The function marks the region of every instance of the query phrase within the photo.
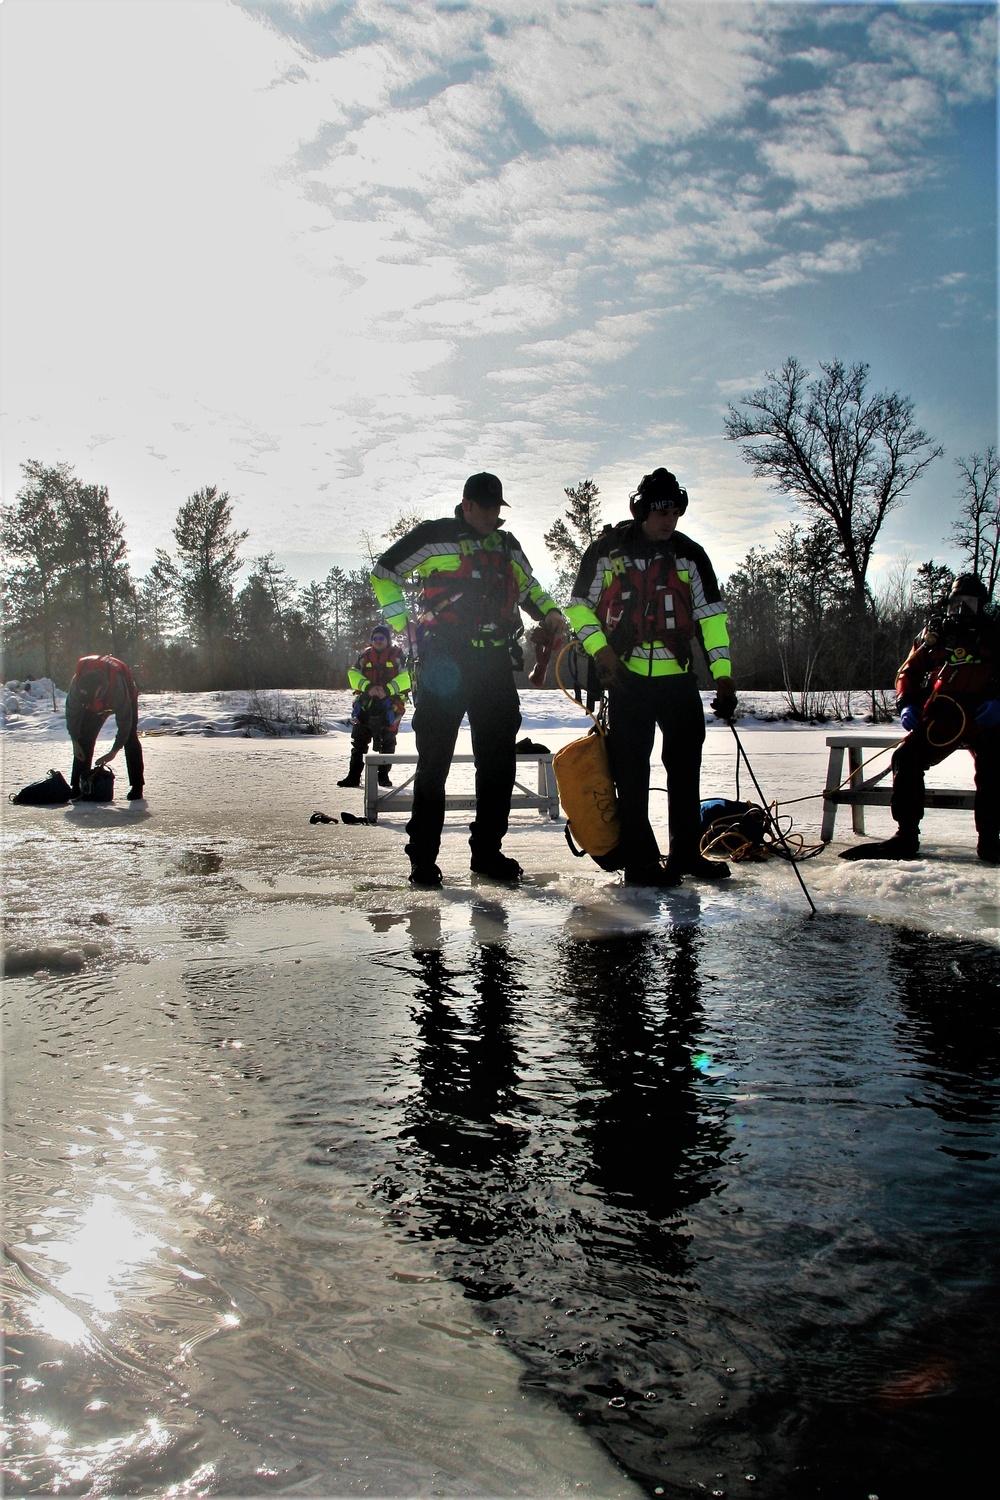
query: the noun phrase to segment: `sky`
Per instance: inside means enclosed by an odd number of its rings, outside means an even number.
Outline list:
[[[248,558],[271,551],[303,585],[336,565],[358,567],[399,515],[448,515],[471,471],[498,472],[510,503],[507,522],[545,582],[555,574],[542,537],[565,506],[564,487],[591,476],[600,487],[604,520],[619,520],[642,473],[664,463],[692,495],[685,525],[725,575],[790,522],[795,508],[754,476],[723,432],[724,411],[793,353],[813,373],[832,358],[869,363],[871,387],[910,395],[918,423],[945,449],[884,528],[877,569],[959,558],[948,541],[960,484],[954,461],[997,441],[996,7],[769,4],[420,0],[3,0],[0,4],[0,313],[0,451],[4,500],[14,499],[25,460],[69,463],[84,482],[105,484],[125,523],[135,573],[146,571],[187,496],[207,484],[229,492]]]

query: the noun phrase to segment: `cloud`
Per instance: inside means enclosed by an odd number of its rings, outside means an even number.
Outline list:
[[[652,458],[659,442],[682,446],[697,378],[754,362],[744,351],[767,307],[782,328],[788,291],[857,278],[890,250],[896,230],[878,206],[903,202],[941,170],[942,147],[961,109],[992,96],[996,44],[989,13],[975,8],[509,1],[411,4],[372,0],[245,0],[242,6],[147,4],[128,8],[94,1],[67,9],[59,45],[46,38],[23,82],[19,137],[33,148],[7,180],[7,218],[24,228],[6,280],[46,286],[8,318],[27,410],[41,412],[83,348],[90,389],[75,390],[64,430],[119,454],[167,454],[192,488],[225,476],[199,471],[204,451],[243,469],[246,496],[264,496],[272,545],[287,531],[351,536],[360,504],[447,493],[456,469],[488,466],[487,453],[561,500],[560,475],[605,462],[616,475],[620,449]],[[921,273],[938,298],[971,290],[960,254],[937,275]],[[699,350],[709,327],[733,329],[744,342]],[[141,496],[146,470],[130,457],[124,470]],[[680,326],[696,346],[681,374]],[[329,485],[323,508],[299,502]],[[95,404],[112,392],[117,416]],[[985,298],[976,282],[969,320]]]

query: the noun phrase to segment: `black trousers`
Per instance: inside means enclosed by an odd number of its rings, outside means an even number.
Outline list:
[[[609,696],[608,754],[618,800],[622,828],[621,863],[626,869],[646,866],[659,860],[660,851],[648,817],[650,761],[657,727],[662,734],[662,761],[667,775],[670,852],[685,859],[698,850],[700,831],[700,770],[705,731],[704,711],[694,676],[689,674],[642,678],[632,673],[635,681],[626,689],[611,689]]]
[[[86,753],[84,761],[74,756],[71,777],[71,790],[75,793],[79,792],[81,776],[89,774],[92,766],[94,751],[99,731],[110,716],[109,712],[96,712],[84,709],[79,732],[79,744]],[[131,789],[142,792],[144,784],[144,762],[142,749],[136,727],[123,746]],[[136,712],[136,725],[139,718]]]
[[[386,754],[393,753],[396,747],[397,725],[389,726],[386,720],[384,704],[388,700],[378,699],[367,699],[361,709],[352,729],[351,739],[352,751],[359,753],[363,757],[374,740],[375,752]]]
[[[422,658],[413,721],[418,761],[413,787],[413,810],[407,828],[406,852],[413,863],[434,863],[439,850],[445,812],[445,785],[462,719],[468,713],[475,767],[476,816],[470,827],[470,845],[476,858],[498,852],[508,828],[511,799],[516,771],[515,744],[522,717],[507,646],[436,645]]]
[[[1000,835],[1000,728],[979,731],[973,723],[962,740],[946,747],[929,744],[924,725],[907,735],[894,752],[892,759],[893,786],[891,801],[891,815],[903,831],[916,833],[925,810],[925,771],[943,761],[958,748],[967,748],[973,756],[975,771],[974,817],[977,834],[990,838]]]

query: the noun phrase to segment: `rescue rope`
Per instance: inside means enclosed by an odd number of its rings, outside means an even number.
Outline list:
[[[959,727],[956,733],[949,739],[936,739],[932,737],[931,731],[934,720],[934,715],[924,721],[925,734],[928,744],[935,748],[946,748],[954,744],[963,737],[967,726],[967,716],[964,709],[951,695],[935,692],[931,693],[925,705],[925,713],[932,703],[939,702],[950,704],[957,712],[959,720]]]
[[[601,705],[597,715],[593,714],[567,687],[563,681],[560,672],[561,665],[568,653],[575,649],[576,644],[575,640],[570,640],[563,646],[555,660],[554,675],[557,684],[567,698],[591,718],[598,732],[606,735],[606,718],[607,698],[602,694]],[[578,687],[583,685],[576,683]]]
[[[770,827],[774,832],[795,872],[796,877],[809,905],[811,916],[816,916],[817,908],[798,868],[798,864],[778,819],[771,811],[771,807],[777,808],[777,804],[767,803],[757,778],[732,719],[727,720],[737,745],[737,770],[741,756],[746,766],[748,772],[761,800]]]
[[[779,804],[773,800],[766,809],[754,803],[747,803],[744,811],[731,814],[722,813],[713,819],[699,846],[701,855],[740,862],[762,861],[771,855],[800,862],[821,854],[826,847],[822,842],[807,846],[803,835],[793,830],[792,820],[788,816],[785,828],[779,826]],[[756,813],[765,829],[760,837],[751,837],[742,827]]]

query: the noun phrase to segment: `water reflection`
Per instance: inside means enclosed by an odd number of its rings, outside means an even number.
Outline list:
[[[1000,964],[994,951],[958,944],[931,946],[917,933],[895,930],[889,960],[890,972],[896,982],[901,1003],[900,1034],[905,1045],[914,1051],[926,1086],[922,1103],[942,1118],[962,1128],[952,1132],[952,1143],[943,1144],[941,1150],[965,1159],[987,1158],[995,1152],[995,1140],[989,1128],[997,1120],[1000,1109],[1000,1032],[997,1025],[997,1007],[1000,1000]]]
[[[410,929],[416,1051],[399,1062],[402,1124],[396,1155],[377,1187],[402,1233],[431,1243],[440,1263],[526,1363],[526,1380],[575,1413],[654,1492],[730,1492],[750,1481],[767,1497],[855,1492],[917,1496],[932,1468],[939,1487],[946,1469],[913,1456],[937,1435],[978,1448],[955,1391],[979,1413],[997,1386],[986,1355],[998,1334],[996,1274],[989,1255],[1000,1213],[997,1174],[975,1183],[934,1165],[945,1153],[973,1164],[995,1159],[1000,1043],[996,1014],[981,998],[997,972],[997,954],[841,919],[756,933],[743,945],[691,924],[560,943],[541,951],[503,933],[502,913],[483,911],[470,925],[487,945],[426,944]],[[920,1124],[926,1108],[943,1122],[937,1137]]]

